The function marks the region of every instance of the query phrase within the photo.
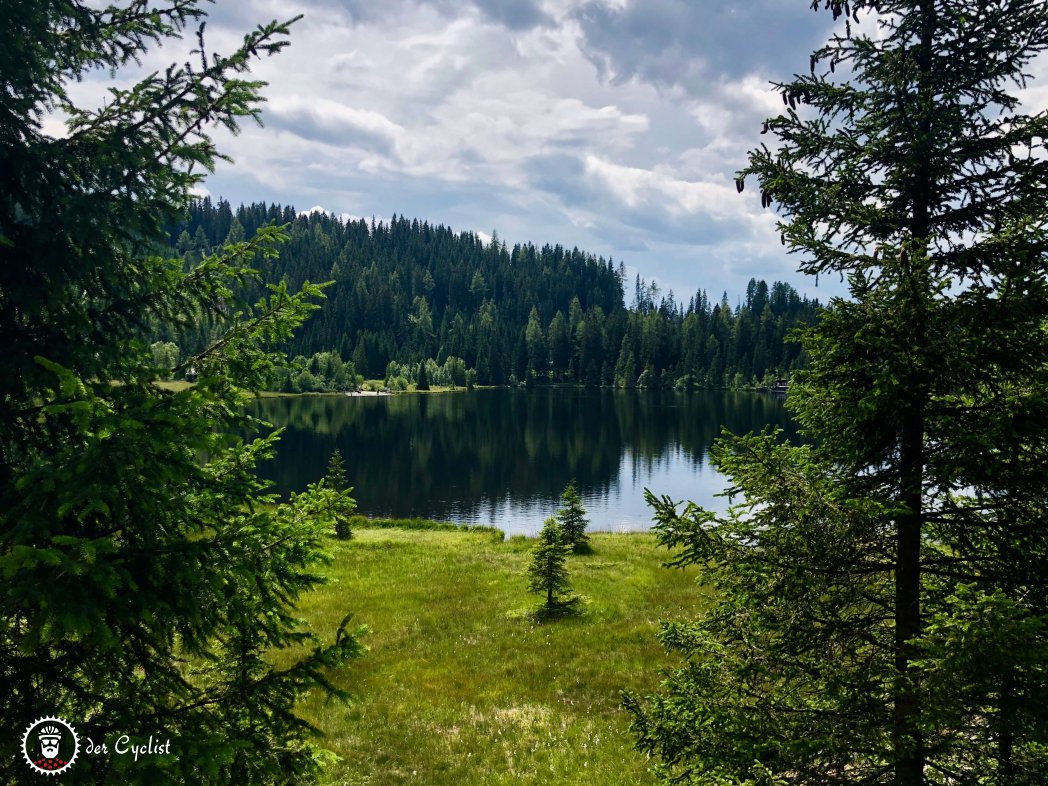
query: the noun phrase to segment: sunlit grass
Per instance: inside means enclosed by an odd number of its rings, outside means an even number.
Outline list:
[[[153,384],[162,389],[174,392],[180,392],[189,388],[193,387],[193,383],[183,380],[157,380]]]
[[[644,757],[633,749],[626,714],[620,709],[621,690],[654,688],[668,659],[656,639],[659,620],[692,617],[702,603],[693,572],[662,568],[667,555],[648,534],[592,534],[593,554],[569,557],[575,589],[587,599],[578,615],[539,624],[530,613],[542,600],[525,592],[524,566],[532,541],[517,537],[503,543],[482,532],[357,530],[352,541],[332,542],[336,561],[327,569],[331,582],[305,598],[300,610],[316,631],[332,632],[346,612],[355,611],[354,623],[367,624],[369,652],[336,676],[336,682],[353,693],[356,701],[348,706],[311,696],[301,708],[304,715],[328,734],[323,743],[341,758],[330,772],[332,784],[643,784],[652,782]]]

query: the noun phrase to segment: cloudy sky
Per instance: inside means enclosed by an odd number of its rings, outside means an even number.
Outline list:
[[[761,211],[758,193],[736,194],[732,176],[758,141],[761,120],[782,108],[767,82],[807,69],[808,55],[832,30],[830,14],[812,13],[806,0],[382,0],[219,0],[210,13],[208,48],[227,51],[257,22],[305,14],[294,26],[291,47],[254,69],[268,83],[264,128],[251,127],[219,146],[235,158],[207,180],[207,191],[236,203],[262,200],[293,204],[301,210],[317,206],[339,215],[385,218],[394,213],[499,236],[507,242],[561,243],[626,262],[631,277],[638,272],[685,297],[701,286],[717,297],[726,289],[734,303],[750,277],[786,280],[808,294],[823,298],[843,291],[836,281],[815,283],[795,272],[796,260],[782,252],[771,211]],[[1039,106],[1048,106],[1044,79],[1032,95]]]

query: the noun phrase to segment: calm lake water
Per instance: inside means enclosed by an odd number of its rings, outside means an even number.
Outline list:
[[[357,398],[341,396],[261,399],[253,404],[255,414],[285,429],[276,459],[259,468],[281,494],[301,490],[324,475],[328,458],[336,446],[342,453],[359,511],[372,516],[417,517],[495,525],[509,534],[535,534],[558,507],[561,490],[574,477],[588,512],[591,530],[619,531],[648,529],[652,515],[643,498],[644,489],[723,510],[726,500],[713,496],[724,489],[725,479],[708,464],[707,449],[725,426],[738,434],[776,424],[793,437],[796,431],[779,400],[765,394],[738,392],[659,392],[538,389],[534,390],[490,390],[444,394]]]

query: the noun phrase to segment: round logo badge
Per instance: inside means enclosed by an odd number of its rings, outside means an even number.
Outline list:
[[[22,751],[26,761],[32,769],[41,774],[54,775],[62,773],[72,766],[79,751],[79,739],[72,725],[59,717],[43,717],[30,724],[22,737]]]

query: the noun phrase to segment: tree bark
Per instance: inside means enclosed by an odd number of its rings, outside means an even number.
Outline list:
[[[908,510],[899,518],[896,538],[895,625],[895,689],[893,738],[896,758],[896,785],[901,786],[922,786],[924,782],[924,746],[918,726],[920,712],[919,687],[919,674],[912,662],[915,655],[911,641],[921,633],[921,608],[920,604],[921,570],[922,492],[924,415],[920,411],[907,418],[901,445],[901,501]]]
[[[897,786],[923,786],[926,753],[919,727],[921,711],[919,670],[914,664],[915,652],[911,642],[922,632],[921,609],[921,545],[923,525],[923,481],[925,465],[924,442],[928,396],[925,374],[927,300],[929,289],[927,258],[931,221],[933,179],[928,164],[933,145],[933,123],[935,112],[932,57],[936,20],[935,0],[924,0],[920,5],[920,43],[917,54],[918,76],[916,113],[918,133],[914,143],[915,164],[910,196],[912,206],[911,237],[914,242],[903,271],[903,285],[908,289],[905,319],[914,352],[907,375],[902,379],[904,411],[900,440],[898,500],[906,511],[898,517],[896,537],[893,741],[896,760],[895,781]]]

